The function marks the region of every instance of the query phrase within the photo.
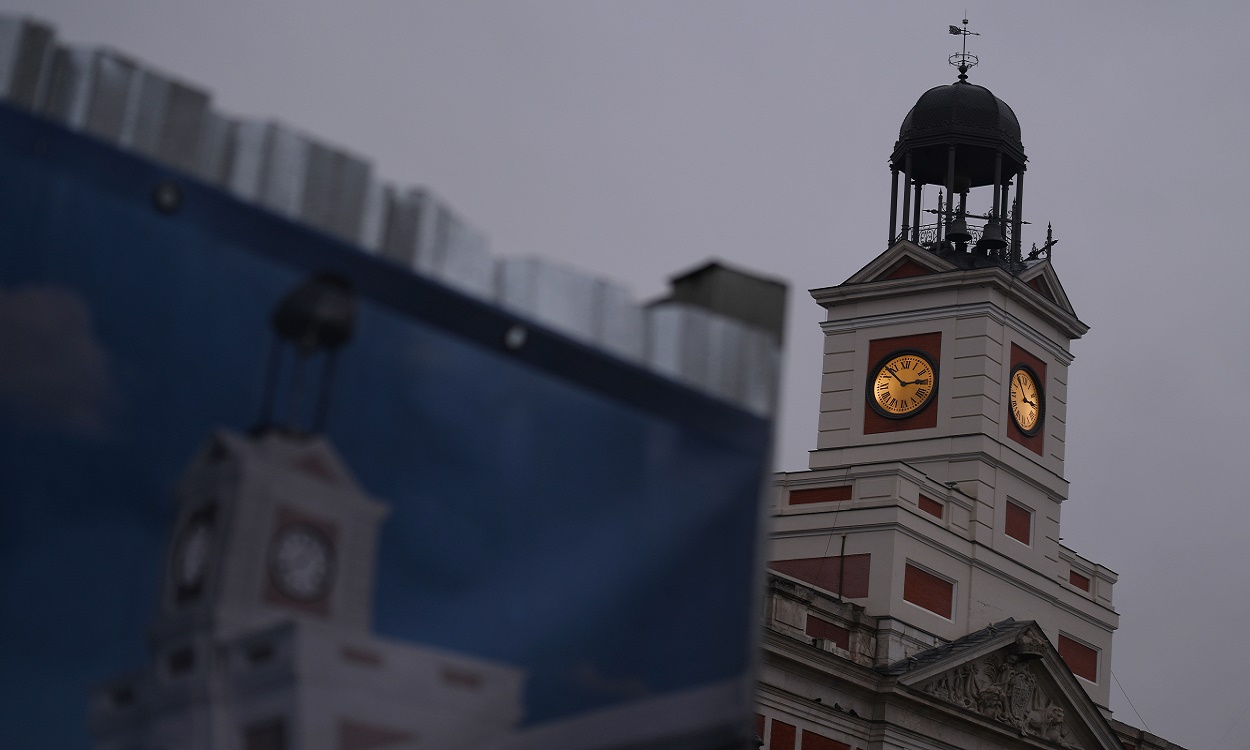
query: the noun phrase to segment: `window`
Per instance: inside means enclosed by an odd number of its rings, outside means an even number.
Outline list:
[[[1006,535],[1026,545],[1031,546],[1032,526],[1032,511],[1008,500],[1006,508],[1005,531]]]
[[[771,732],[768,750],[794,750],[797,737],[797,733],[795,725],[773,719],[770,723],[771,725]]]
[[[1074,674],[1091,682],[1098,683],[1098,650],[1061,633],[1058,638],[1058,650],[1060,655]]]
[[[926,496],[921,494],[918,501],[919,509],[939,519],[943,518],[944,510],[943,504]]]
[[[794,505],[851,500],[851,485],[846,486],[792,490],[789,494],[789,504]]]
[[[806,619],[805,633],[814,638],[819,638],[832,641],[841,649],[848,650],[850,631],[844,628],[809,614]]]
[[[870,554],[856,554],[843,557],[836,556],[775,561],[768,563],[769,568],[783,574],[800,580],[829,592],[852,598],[868,597],[870,564]]]
[[[803,730],[802,735],[801,750],[851,750],[851,746],[824,736],[816,734],[807,730]]]
[[[903,596],[904,600],[937,614],[947,619],[952,619],[952,607],[954,588],[953,582],[938,576],[908,562],[905,568],[904,589]]]

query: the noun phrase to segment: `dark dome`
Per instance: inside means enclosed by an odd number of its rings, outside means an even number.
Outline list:
[[[998,151],[1003,154],[1002,175],[1005,180],[1022,170],[1026,158],[1022,146],[1019,122],[1011,108],[983,86],[961,82],[934,87],[923,94],[905,117],[891,161],[900,169],[908,152],[912,155],[914,179],[926,184],[944,184],[946,180],[947,147],[956,145],[959,165],[957,173],[970,179],[973,186],[993,184],[993,154]]]

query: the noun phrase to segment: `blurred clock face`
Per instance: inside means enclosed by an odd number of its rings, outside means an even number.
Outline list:
[[[313,526],[302,523],[291,523],[280,528],[273,540],[269,556],[271,578],[277,589],[285,596],[300,601],[313,601],[324,597],[330,590],[333,574],[333,551],[329,540],[325,533]]]
[[[175,563],[175,583],[181,589],[193,589],[202,582],[206,571],[209,554],[210,525],[206,520],[196,519],[185,528],[179,542]]]

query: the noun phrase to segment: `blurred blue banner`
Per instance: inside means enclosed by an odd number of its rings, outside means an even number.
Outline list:
[[[6,108],[0,110],[0,536],[1,748],[475,748],[742,747],[753,702],[758,502],[768,467],[769,423],[604,355],[134,156]],[[289,327],[281,336],[272,324],[285,308]],[[336,348],[321,346],[343,325]]]

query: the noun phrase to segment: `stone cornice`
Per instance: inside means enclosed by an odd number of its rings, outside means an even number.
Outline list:
[[[1013,466],[1008,462],[984,450],[967,451],[925,454],[909,456],[906,461],[896,461],[898,463],[910,466],[910,462],[944,461],[949,464],[978,460],[997,470],[1006,472],[1014,478],[1062,504],[1067,495],[1059,496],[1052,492],[1051,488]],[[901,442],[896,444],[910,443],[915,444],[927,441],[941,442],[948,445],[956,438],[982,438],[1001,447],[1002,443],[983,433],[966,433],[957,435],[944,435]],[[1065,487],[1070,484],[1065,478],[1022,454],[1019,454],[1042,472],[1061,481]],[[856,462],[838,467],[822,467],[808,471],[837,471],[856,466],[867,466],[884,462]],[[817,449],[808,453],[816,454],[828,451],[852,451],[860,447],[871,448],[876,446],[863,446],[854,445],[838,448]],[[922,470],[912,467],[917,474],[928,477]],[[955,486],[954,491],[964,492]]]
[[[951,544],[911,528],[899,520],[854,526],[847,525],[844,520],[862,510],[905,509],[896,503],[885,502],[877,505],[841,509],[838,514],[844,522],[836,529],[825,528],[788,531],[773,531],[773,539],[819,536],[853,529],[857,533],[880,531],[896,532],[927,545],[936,546],[952,558],[1007,583],[1024,589],[1042,601],[1099,628],[1118,629],[1118,612],[1098,601],[1081,596],[1080,600],[1106,613],[1108,620],[1100,620],[1090,613],[1064,601],[1056,594],[1046,590],[1043,586],[1052,586],[1061,591],[1067,591],[1059,581],[1008,556],[981,542],[967,539],[948,529],[939,527],[941,532],[958,540],[960,544],[969,548],[970,552],[961,551]],[[1027,581],[1025,577],[1003,570],[1009,566],[1022,569],[1030,573],[1029,577],[1042,580],[1045,584]],[[982,549],[994,558],[995,565],[975,553]],[[799,517],[792,515],[786,518]]]
[[[823,487],[833,483],[880,477],[901,476],[924,489],[932,496],[938,496],[968,511],[974,510],[976,500],[957,489],[938,482],[916,468],[902,461],[891,461],[855,464],[839,469],[818,469],[799,472],[781,472],[774,474],[773,486],[790,488]],[[802,474],[831,473],[839,472],[841,476],[802,477]],[[802,512],[779,514],[782,515],[796,515]],[[814,512],[827,512],[822,509]]]
[[[913,295],[959,287],[982,286],[997,290],[1049,322],[1070,339],[1080,338],[1090,329],[1072,313],[1045,298],[1016,277],[997,267],[945,272],[860,283],[845,283],[841,285],[810,290],[811,295],[818,303],[827,308],[843,304],[884,298],[895,299],[905,295]]]
[[[953,304],[920,309],[849,318],[844,320],[827,320],[820,323],[821,330],[827,335],[831,335],[870,328],[903,323],[923,322],[945,317],[956,319],[984,316],[1021,332],[1039,348],[1048,352],[1060,363],[1067,367],[1075,358],[1066,348],[1059,345],[1022,319],[991,302]]]

